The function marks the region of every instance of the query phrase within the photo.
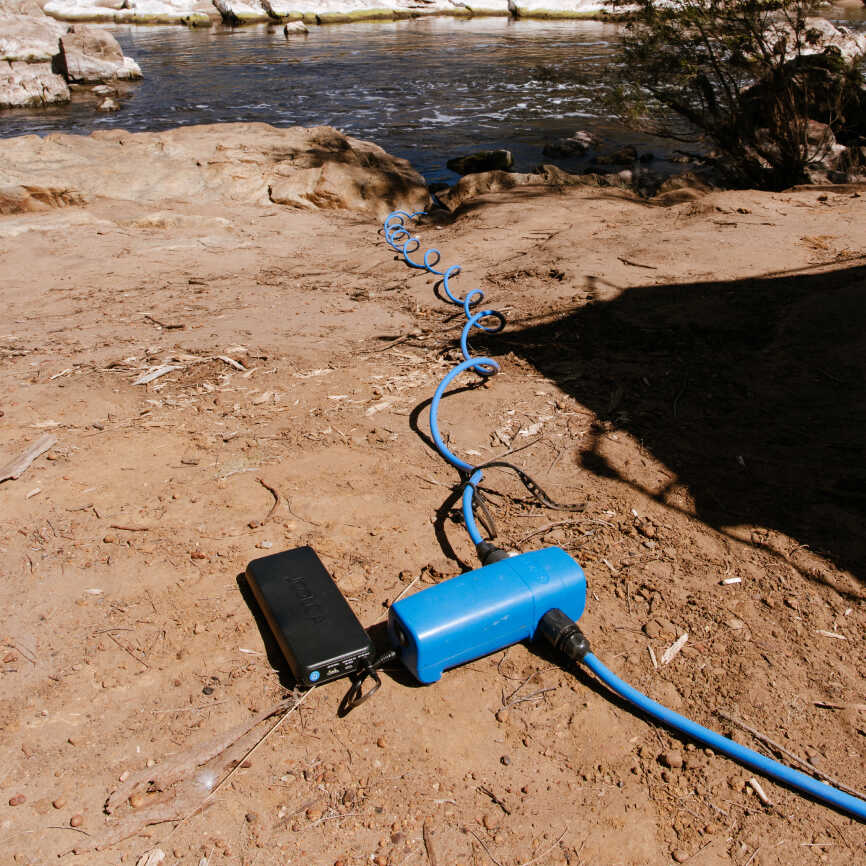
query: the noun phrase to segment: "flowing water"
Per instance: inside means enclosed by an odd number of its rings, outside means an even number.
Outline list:
[[[544,142],[585,129],[613,146],[630,143],[664,157],[671,146],[627,131],[605,112],[603,101],[618,30],[611,24],[593,21],[515,21],[503,18],[429,18],[398,22],[345,24],[310,28],[308,36],[284,37],[281,27],[193,30],[180,27],[129,27],[112,29],[126,54],[138,60],[145,79],[132,87],[119,112],[100,115],[90,101],[64,106],[4,112],[0,119],[0,136],[61,131],[86,134],[96,129],[159,130],[181,125],[233,121],[262,121],[278,126],[326,124],[377,143],[390,152],[406,158],[430,180],[455,178],[445,167],[446,159],[479,149],[508,148],[514,153],[518,170],[529,170],[541,161]]]
[[[138,61],[145,75],[118,112],[99,115],[91,103],[6,113],[0,121],[0,136],[59,131],[81,133],[114,127],[132,131],[164,129],[180,125],[232,121],[262,121],[278,126],[327,124],[407,158],[429,179],[454,178],[445,168],[446,159],[477,149],[510,148],[524,170],[540,162],[543,142],[584,129],[620,141],[624,133],[602,108],[606,69],[616,42],[616,27],[600,22],[513,21],[503,18],[434,18],[390,23],[362,23],[311,27],[309,35],[286,38],[279,27],[197,30],[175,27],[114,28],[125,53]]]

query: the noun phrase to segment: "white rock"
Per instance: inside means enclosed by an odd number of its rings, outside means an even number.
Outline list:
[[[120,110],[120,105],[115,99],[108,97],[98,106],[98,110],[102,112],[112,112]]]
[[[240,0],[213,0],[213,4],[220,14],[225,23],[233,26],[238,24],[257,23],[267,21],[270,17],[262,6],[245,3]]]
[[[0,59],[30,63],[40,63],[49,62],[58,52],[58,38],[67,29],[57,22],[44,16],[39,17],[31,16],[4,14],[0,13]]]
[[[605,11],[606,7],[603,0],[508,0],[514,7],[518,17],[535,17],[568,18],[597,15]]]
[[[50,0],[43,8],[46,15],[63,21],[80,22],[113,22],[115,18],[115,10],[98,5],[90,0]]]
[[[0,108],[35,106],[66,102],[70,100],[70,92],[63,77],[54,73],[50,63],[28,63],[10,62],[0,60]]]
[[[117,41],[108,31],[83,25],[77,25],[74,30],[62,36],[60,40],[61,57],[60,64],[68,80],[78,83],[97,83],[109,79],[141,79],[141,71],[137,63],[131,58],[124,56]]]
[[[822,53],[826,47],[833,46],[839,49],[843,57],[849,60],[866,54],[866,32],[860,33],[841,26],[837,26],[823,18],[807,18],[806,25],[809,30],[814,30],[821,34],[819,40],[813,45],[804,45],[799,52],[804,55]],[[777,38],[785,38],[787,42],[787,49],[786,56],[790,59],[797,55],[793,47],[792,30],[788,22],[781,22],[769,31],[768,41],[772,44],[774,40],[771,33],[775,32]]]

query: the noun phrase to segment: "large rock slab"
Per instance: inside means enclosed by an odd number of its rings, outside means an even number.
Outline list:
[[[40,14],[40,17],[7,12],[5,5],[0,13],[0,107],[29,107],[69,101],[70,95],[65,79],[52,68],[53,58],[58,54],[58,40],[66,27]]]
[[[66,30],[65,26],[40,14],[40,17],[0,12],[0,59],[25,63],[50,63],[58,51],[58,40]]]
[[[270,20],[271,16],[266,12],[262,5],[254,2],[246,3],[241,0],[213,0],[213,4],[226,24],[233,26],[244,24],[260,23]]]
[[[50,104],[68,102],[70,98],[70,91],[63,77],[54,73],[50,63],[35,63],[13,62],[0,60],[0,108],[41,106]]]
[[[351,138],[329,127],[279,129],[259,122],[185,127],[158,133],[129,133],[119,130],[98,132],[90,136],[54,135],[0,140],[0,187],[37,187],[67,190],[85,199],[105,198],[151,204],[178,201],[213,204],[240,202],[265,205],[274,202],[298,208],[345,210],[380,219],[393,209],[419,210],[430,202],[424,179],[405,160],[396,158],[374,144]]]
[[[602,0],[212,0],[213,7],[202,6],[202,0],[50,0],[45,6],[46,13],[60,20],[94,22],[163,23],[208,24],[207,14],[232,26],[272,20],[299,20],[320,24],[382,19],[389,20],[430,15],[468,16],[475,15],[490,15],[545,18],[568,18],[601,17],[605,8]],[[28,0],[9,0],[9,2],[28,2]]]
[[[117,42],[109,32],[80,25],[69,26],[46,16],[36,7],[36,14],[19,14],[17,10],[31,9],[24,0],[0,0],[0,108],[37,106],[69,101],[70,93],[67,82],[92,83],[112,79],[133,79],[141,77],[141,70],[132,59],[124,56]]]
[[[78,83],[96,83],[107,80],[116,79],[134,80],[142,77],[140,67],[132,58],[124,56],[118,43],[112,35],[104,30],[83,25],[76,25],[60,38],[59,68],[68,81]]]

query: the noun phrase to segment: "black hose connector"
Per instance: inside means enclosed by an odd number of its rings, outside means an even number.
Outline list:
[[[482,541],[476,545],[476,552],[483,566],[489,565],[496,562],[509,558],[511,554],[487,541]]]
[[[538,633],[543,637],[555,648],[571,660],[581,662],[591,651],[588,640],[575,622],[559,609],[553,608],[542,617],[539,623]]]

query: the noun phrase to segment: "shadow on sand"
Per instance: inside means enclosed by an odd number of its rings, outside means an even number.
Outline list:
[[[608,463],[598,447],[606,422],[628,431],[671,472],[670,482],[647,493],[672,506],[673,487],[687,488],[698,517],[717,529],[749,524],[781,532],[866,581],[866,266],[860,263],[822,272],[799,272],[733,281],[631,287],[608,299],[594,301],[566,315],[509,332],[507,345],[601,417],[578,457],[583,469],[641,486]],[[503,341],[489,340],[485,351],[503,351]]]

